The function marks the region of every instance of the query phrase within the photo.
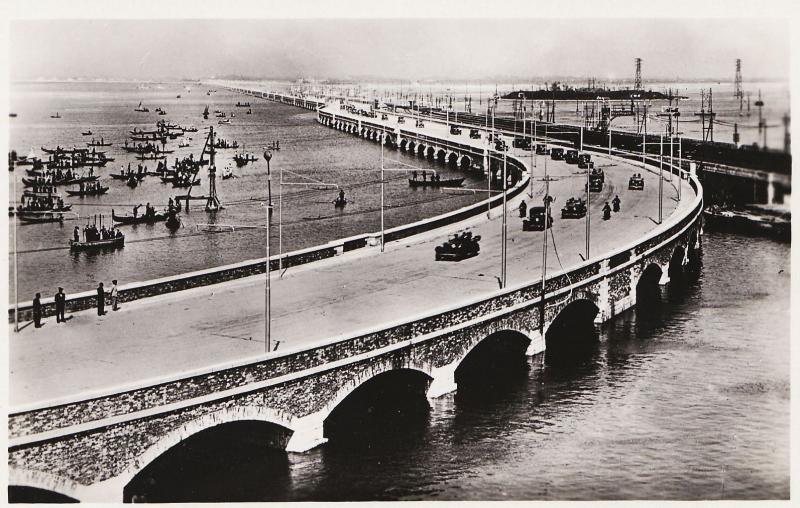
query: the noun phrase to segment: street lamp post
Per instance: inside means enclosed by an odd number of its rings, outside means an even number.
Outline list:
[[[272,153],[267,150],[264,154],[268,167],[268,172],[267,177],[269,193],[269,202],[267,206],[266,228],[267,232],[266,245],[266,251],[265,272],[266,278],[265,301],[265,353],[269,352],[271,348],[270,339],[271,341],[271,284],[270,261],[270,242],[272,205],[271,200],[271,174],[269,168],[269,162],[272,157]]]
[[[503,165],[503,181],[502,185],[503,199],[503,207],[502,230],[501,240],[502,244],[501,255],[502,262],[501,279],[501,289],[506,288],[507,272],[507,248],[506,244],[507,240],[507,152],[504,152]]]
[[[381,214],[380,218],[381,224],[381,252],[384,252],[385,248],[385,226],[384,217],[385,189],[384,166],[384,146],[386,133],[384,125],[380,142],[381,146]]]
[[[663,133],[660,137],[660,144],[659,167],[659,218],[658,223],[661,224],[663,217],[662,205],[663,195]]]
[[[590,176],[591,170],[587,161],[586,175],[587,173],[586,184],[586,216],[585,227],[586,233],[585,244],[585,251],[586,259],[588,260],[590,256],[590,184]],[[583,151],[583,127],[581,127],[580,134],[580,150]]]

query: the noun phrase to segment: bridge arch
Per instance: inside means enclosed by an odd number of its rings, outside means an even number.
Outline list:
[[[25,490],[35,490],[42,497],[52,499],[45,502],[68,502],[81,500],[81,485],[75,482],[50,473],[22,468],[9,465],[8,472],[8,494],[10,502],[29,502],[23,497],[30,493]],[[54,498],[66,498],[59,501]]]
[[[417,149],[417,155],[423,157],[424,157],[425,153],[427,149],[426,145],[422,143],[419,143]]]
[[[575,295],[559,310],[546,328],[545,341],[547,350],[552,352],[571,351],[584,345],[595,335],[594,326],[594,321],[600,310],[593,295],[579,294]]]
[[[447,154],[446,150],[442,148],[439,148],[436,153],[436,157],[437,161],[444,163],[446,158]]]
[[[128,486],[137,475],[144,470],[157,459],[174,448],[178,444],[201,433],[220,426],[232,423],[250,421],[266,423],[285,431],[286,437],[282,444],[285,445],[293,431],[292,421],[290,417],[272,409],[251,405],[227,406],[216,411],[206,413],[175,428],[160,436],[156,442],[141,453],[119,474],[115,477],[104,481],[114,483],[122,488]]]
[[[635,284],[636,306],[645,305],[657,301],[660,294],[659,287],[664,276],[664,270],[656,263],[651,262],[641,271]]]
[[[687,249],[682,245],[677,245],[674,250],[669,262],[668,269],[668,274],[671,279],[682,276],[684,267],[687,263]]]
[[[472,160],[470,156],[465,154],[461,156],[458,160],[458,165],[462,168],[466,168],[464,169],[470,168],[472,164]]]
[[[315,415],[315,419],[322,423],[322,432],[325,439],[337,432],[338,420],[352,416],[353,406],[363,402],[360,398],[374,399],[374,403],[382,401],[391,406],[401,400],[400,397],[409,396],[419,404],[427,404],[426,393],[433,379],[427,370],[414,365],[398,365],[390,361],[385,361],[379,366],[365,370],[339,390],[323,409]],[[383,389],[396,390],[391,397],[375,397],[374,391]]]
[[[407,150],[412,154],[415,154],[416,152],[416,142],[412,140],[408,142]]]
[[[431,146],[428,146],[425,153],[426,158],[431,159],[433,159],[435,155],[436,151],[435,147]]]
[[[400,150],[405,151],[407,150],[408,142],[408,140],[404,138],[400,140],[398,147]]]
[[[455,363],[453,374],[453,379],[459,391],[463,394],[465,388],[470,391],[482,390],[493,387],[500,378],[507,378],[509,374],[516,374],[521,369],[527,369],[526,353],[532,341],[528,333],[510,328],[501,328],[486,335],[466,349]]]
[[[458,162],[459,158],[459,157],[458,153],[454,152],[449,152],[447,155],[447,163],[453,166],[456,166]]]

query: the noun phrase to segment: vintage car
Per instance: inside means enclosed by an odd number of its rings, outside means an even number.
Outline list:
[[[495,140],[495,150],[504,152],[508,150],[508,146],[504,140],[499,138]]]
[[[423,121],[421,120],[417,120],[415,124],[416,127],[420,128],[424,128],[425,125]]]
[[[520,149],[525,150],[531,150],[531,142],[530,138],[520,137],[515,137],[513,141],[513,146]]]
[[[450,134],[455,135],[460,135],[462,132],[461,128],[460,128],[456,126],[450,126]]]
[[[547,147],[546,144],[541,143],[537,143],[535,149],[537,154],[544,155],[548,155],[550,152]]]
[[[523,231],[541,231],[545,229],[545,227],[550,228],[553,222],[552,215],[548,214],[546,227],[545,224],[545,206],[538,206],[529,208],[529,218],[523,220]]]
[[[590,192],[601,192],[603,187],[604,178],[601,172],[597,172],[597,170],[592,170],[589,176],[589,188]]]
[[[479,242],[481,238],[481,235],[473,236],[471,231],[463,231],[450,235],[449,239],[441,245],[435,248],[435,261],[460,261],[478,255],[480,248]]]
[[[397,123],[402,124],[406,123],[405,122],[405,118],[402,116],[398,116],[397,121]]]
[[[579,198],[569,198],[561,211],[561,215],[562,219],[572,219],[585,217],[587,212],[586,202]]]
[[[629,180],[629,187],[628,185],[629,190],[644,190],[644,178],[638,173],[631,176]]]
[[[577,164],[579,160],[578,154],[578,150],[568,150],[565,155],[564,160],[569,164]]]
[[[581,153],[578,157],[578,167],[581,169],[585,169],[589,168],[590,170],[593,166],[593,163],[591,161],[591,154]]]
[[[381,118],[381,120],[388,120],[388,115],[386,113],[382,113]]]
[[[470,129],[470,132],[469,137],[472,139],[480,139],[481,137],[480,131],[477,129]]]
[[[563,160],[564,158],[564,149],[562,148],[552,148],[550,152],[551,158],[553,160]]]

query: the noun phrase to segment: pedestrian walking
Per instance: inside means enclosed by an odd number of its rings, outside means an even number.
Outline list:
[[[111,297],[112,301],[112,310],[117,312],[118,308],[118,290],[117,281],[116,279],[112,281]]]
[[[65,294],[63,291],[63,287],[59,287],[58,291],[55,295],[54,299],[55,299],[57,323],[64,322],[66,321],[64,316],[65,310]]]
[[[103,316],[105,313],[104,309],[105,301],[105,293],[102,281],[100,282],[97,291],[97,302],[98,316]]]
[[[40,299],[40,293],[36,293],[35,297],[33,300],[33,317],[35,328],[40,328],[41,326],[42,309]]]

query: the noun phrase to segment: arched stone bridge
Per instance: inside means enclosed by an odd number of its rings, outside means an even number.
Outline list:
[[[203,430],[236,421],[264,421],[274,428],[274,445],[292,452],[302,452],[326,442],[325,422],[337,406],[360,387],[376,379],[397,372],[415,371],[426,380],[428,397],[435,397],[457,390],[457,369],[483,341],[505,331],[526,339],[530,355],[542,351],[548,343],[548,330],[557,322],[584,317],[601,323],[636,304],[640,283],[667,283],[669,274],[681,269],[701,247],[702,189],[694,175],[685,175],[693,192],[688,205],[641,238],[562,271],[549,274],[544,289],[539,279],[492,292],[463,304],[294,351],[272,353],[262,359],[153,382],[149,381],[129,389],[17,410],[9,414],[9,486],[43,489],[84,501],[122,501],[124,489],[149,463],[178,443]],[[398,147],[423,146],[467,157],[484,155],[474,146],[399,128],[390,134]],[[379,123],[335,113],[320,112],[320,122],[380,141],[386,128]]]

